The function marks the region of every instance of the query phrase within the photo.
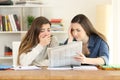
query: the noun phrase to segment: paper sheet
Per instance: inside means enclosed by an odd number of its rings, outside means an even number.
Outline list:
[[[18,70],[37,70],[42,68],[35,66],[18,66],[11,69]]]
[[[73,69],[69,66],[64,66],[66,67],[49,67],[46,69],[51,70],[69,70]]]
[[[91,66],[87,65],[88,66],[73,66],[73,70],[97,70],[99,69],[95,66]]]

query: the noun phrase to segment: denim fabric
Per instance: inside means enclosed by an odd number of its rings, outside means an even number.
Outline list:
[[[109,48],[108,44],[99,37],[95,35],[91,35],[93,36],[90,36],[88,48],[90,52],[90,55],[86,56],[92,58],[101,57],[105,60],[105,64],[108,64],[109,62]]]

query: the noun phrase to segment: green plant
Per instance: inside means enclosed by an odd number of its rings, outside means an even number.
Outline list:
[[[27,21],[28,27],[30,27],[32,23],[35,18],[34,16],[27,16]]]

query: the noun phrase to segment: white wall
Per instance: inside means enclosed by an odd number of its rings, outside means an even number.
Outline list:
[[[114,37],[113,35],[113,41],[114,45],[113,46],[113,52],[114,50],[112,57],[113,55],[113,63],[116,64],[120,64],[120,48],[119,50],[120,46],[120,36],[119,38],[120,30],[120,0],[112,0],[113,6],[113,33]]]
[[[107,37],[107,41],[109,46],[110,56],[110,64],[114,63],[113,62],[113,55],[112,57],[113,53],[113,37],[112,39],[113,35],[113,21],[112,17],[113,19],[112,9],[112,5],[108,5],[110,4],[106,5],[99,5],[97,6],[96,15],[96,29]]]
[[[71,19],[76,15],[79,14],[85,14],[87,17],[88,15],[88,17],[96,28],[98,28],[94,25],[96,25],[96,6],[100,5],[111,4],[111,0],[46,0],[46,4],[48,4],[52,5],[52,8],[51,9],[46,11],[45,14],[46,16],[47,14],[50,19],[53,18],[62,18],[64,23],[65,29],[67,31],[70,24]],[[64,35],[64,38],[67,38],[67,35]],[[65,39],[62,39],[63,42]],[[45,0],[41,0],[43,1]]]
[[[89,18],[93,23],[94,25],[96,22],[95,23],[96,19],[96,6],[102,4],[111,4],[111,0],[48,0],[48,3],[54,5],[53,8],[52,13],[52,17],[55,18],[63,18],[66,26],[66,30],[68,28],[71,20],[76,14],[78,14],[82,13],[88,16]]]

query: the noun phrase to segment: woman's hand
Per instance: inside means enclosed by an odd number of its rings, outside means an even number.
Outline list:
[[[69,27],[68,34],[69,39],[68,37],[68,43],[73,41],[73,37],[71,31],[71,27]]]
[[[76,57],[75,55],[74,58],[74,59],[82,63],[83,64],[87,63],[86,62],[86,57],[81,53],[77,53]]]
[[[40,42],[39,42],[42,46],[46,46],[46,45],[50,44],[51,38],[51,36],[49,35],[40,35],[39,38]]]

